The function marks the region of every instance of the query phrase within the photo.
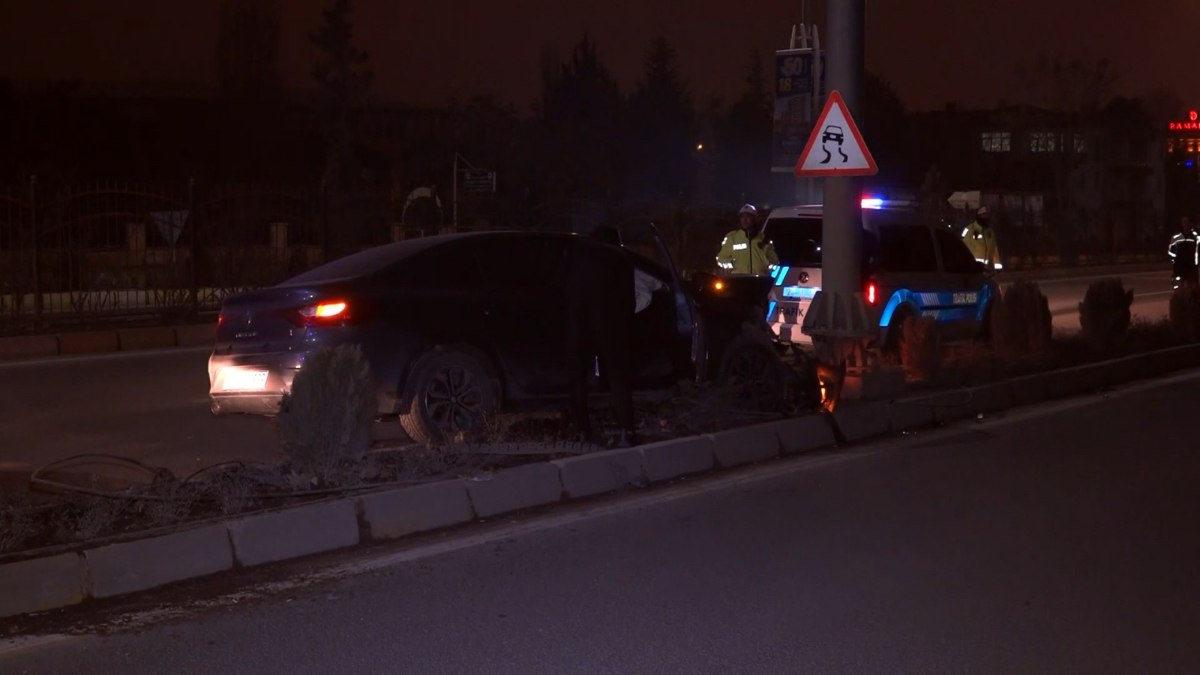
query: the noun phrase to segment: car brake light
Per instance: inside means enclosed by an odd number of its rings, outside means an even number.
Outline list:
[[[312,323],[331,322],[349,319],[348,304],[343,301],[331,301],[306,306],[299,309],[299,313],[306,323]]]
[[[868,304],[872,305],[876,304],[877,296],[877,287],[874,281],[868,283],[866,291],[867,300]]]

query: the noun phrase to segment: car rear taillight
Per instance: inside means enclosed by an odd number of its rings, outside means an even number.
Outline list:
[[[867,283],[866,294],[867,303],[870,305],[876,304],[877,298],[877,287],[875,281],[871,281]]]
[[[298,311],[301,323],[305,325],[340,325],[350,318],[348,302],[339,300],[337,301],[327,301],[301,307]]]

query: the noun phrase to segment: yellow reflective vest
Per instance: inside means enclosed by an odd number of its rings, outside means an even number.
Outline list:
[[[730,273],[763,275],[767,274],[780,263],[772,243],[764,239],[761,232],[750,238],[743,229],[737,229],[728,233],[724,239],[716,259],[718,266]]]
[[[994,228],[981,226],[977,221],[973,221],[962,231],[962,239],[976,260],[984,263],[990,268],[999,269],[1001,261],[997,246]]]

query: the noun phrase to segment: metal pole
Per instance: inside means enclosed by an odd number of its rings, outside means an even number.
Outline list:
[[[818,356],[826,361],[843,362],[860,340],[867,335],[867,315],[862,292],[861,261],[862,238],[860,180],[854,177],[831,176],[825,179],[824,196],[822,287],[806,319],[805,332],[821,339]],[[827,90],[841,93],[851,114],[861,114],[861,90],[863,74],[865,0],[834,0],[827,3],[828,19]]]
[[[195,178],[190,178],[188,184],[188,219],[191,225],[190,250],[189,260],[190,264],[190,275],[191,315],[194,319],[198,314],[199,307],[197,259],[200,247],[199,236],[195,206]]]
[[[37,209],[37,178],[34,174],[30,179],[30,219],[32,238],[32,267],[35,322],[35,329],[40,328],[43,310],[43,300],[41,290],[40,266],[39,262],[40,254],[40,230]]]

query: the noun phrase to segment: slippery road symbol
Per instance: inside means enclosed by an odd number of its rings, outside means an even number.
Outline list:
[[[847,163],[849,158],[842,149],[842,145],[844,141],[844,133],[842,128],[837,125],[827,125],[821,136],[822,150],[826,156],[818,163],[823,164],[829,164],[832,158],[828,143],[833,142],[836,144],[835,148],[841,159],[841,163]]]

